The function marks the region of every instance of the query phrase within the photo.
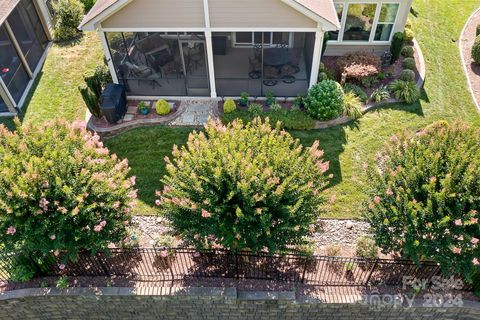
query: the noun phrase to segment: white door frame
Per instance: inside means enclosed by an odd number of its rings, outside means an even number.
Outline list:
[[[203,47],[205,59],[204,61],[207,75],[207,89],[211,90],[210,85],[210,80],[208,64],[207,51],[206,44],[206,40],[202,40],[196,39],[192,40],[178,39],[180,55],[182,60],[182,61],[184,73],[186,92],[188,96],[188,82],[187,67],[185,62],[185,58],[182,44],[187,43],[187,44],[192,43],[199,43],[203,44]]]

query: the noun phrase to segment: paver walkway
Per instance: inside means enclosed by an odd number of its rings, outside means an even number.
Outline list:
[[[476,11],[475,11],[467,22],[463,31],[461,35],[460,42],[460,48],[465,71],[468,79],[471,92],[476,105],[479,112],[480,112],[480,66],[476,64],[473,60],[471,53],[476,34],[476,29],[477,25],[480,25],[480,8]]]
[[[209,100],[186,100],[181,102],[181,107],[184,111],[180,116],[170,123],[171,125],[182,126],[202,126],[207,123],[209,118],[216,118],[219,116],[218,105],[218,101],[214,99]]]

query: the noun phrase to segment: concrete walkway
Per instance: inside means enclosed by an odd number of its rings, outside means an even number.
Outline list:
[[[181,102],[180,107],[183,111],[183,112],[180,116],[170,123],[170,125],[179,126],[202,126],[207,123],[209,118],[216,118],[219,116],[218,105],[218,101],[215,99],[207,99],[203,100],[185,100]]]

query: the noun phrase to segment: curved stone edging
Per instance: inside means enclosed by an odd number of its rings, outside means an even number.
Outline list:
[[[460,54],[462,62],[463,69],[466,76],[469,89],[470,92],[475,105],[479,113],[480,111],[480,101],[478,101],[477,97],[471,83],[471,79],[467,65],[467,62],[465,56],[463,52],[464,46],[464,36],[469,25],[472,21],[477,15],[478,14],[480,14],[480,8],[479,8],[473,12],[465,24],[461,32],[459,40],[459,46]]]
[[[426,76],[426,66],[424,56],[419,44],[415,38],[413,41],[413,45],[418,56],[418,66],[419,78],[416,84],[418,88],[422,88],[424,84]],[[354,120],[350,118],[345,116],[344,116],[328,121],[315,121],[314,129],[325,129],[340,125],[346,124]],[[379,103],[368,103],[364,109],[362,110],[362,114],[365,114],[379,107],[387,106],[391,104],[400,103],[400,101],[396,99],[389,99]]]
[[[112,128],[113,127],[108,128],[98,127],[93,123],[91,114],[87,109],[86,118],[87,128],[95,132],[103,137],[111,137],[130,130],[141,127],[145,126],[160,125],[158,124],[168,125],[173,121],[180,117],[185,110],[185,108],[181,103],[176,111],[168,115],[163,117],[146,119],[139,119],[121,123]]]

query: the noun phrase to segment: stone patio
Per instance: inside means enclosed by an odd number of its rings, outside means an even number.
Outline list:
[[[109,124],[104,118],[100,119],[95,118],[88,114],[87,117],[88,128],[93,131],[104,137],[110,137],[138,127],[157,125],[186,126],[202,126],[207,123],[209,118],[218,118],[220,114],[218,108],[218,99],[193,99],[177,101],[167,101],[175,106],[171,113],[165,116],[158,116],[154,109],[147,115],[139,115],[137,107],[139,100],[129,100],[127,113],[117,124]],[[154,106],[156,100],[142,100],[152,107]]]
[[[202,126],[207,123],[209,118],[216,118],[219,116],[218,105],[218,101],[215,99],[207,99],[205,100],[187,100],[181,101],[180,105],[183,112],[182,114],[170,123],[170,125],[181,126]]]

